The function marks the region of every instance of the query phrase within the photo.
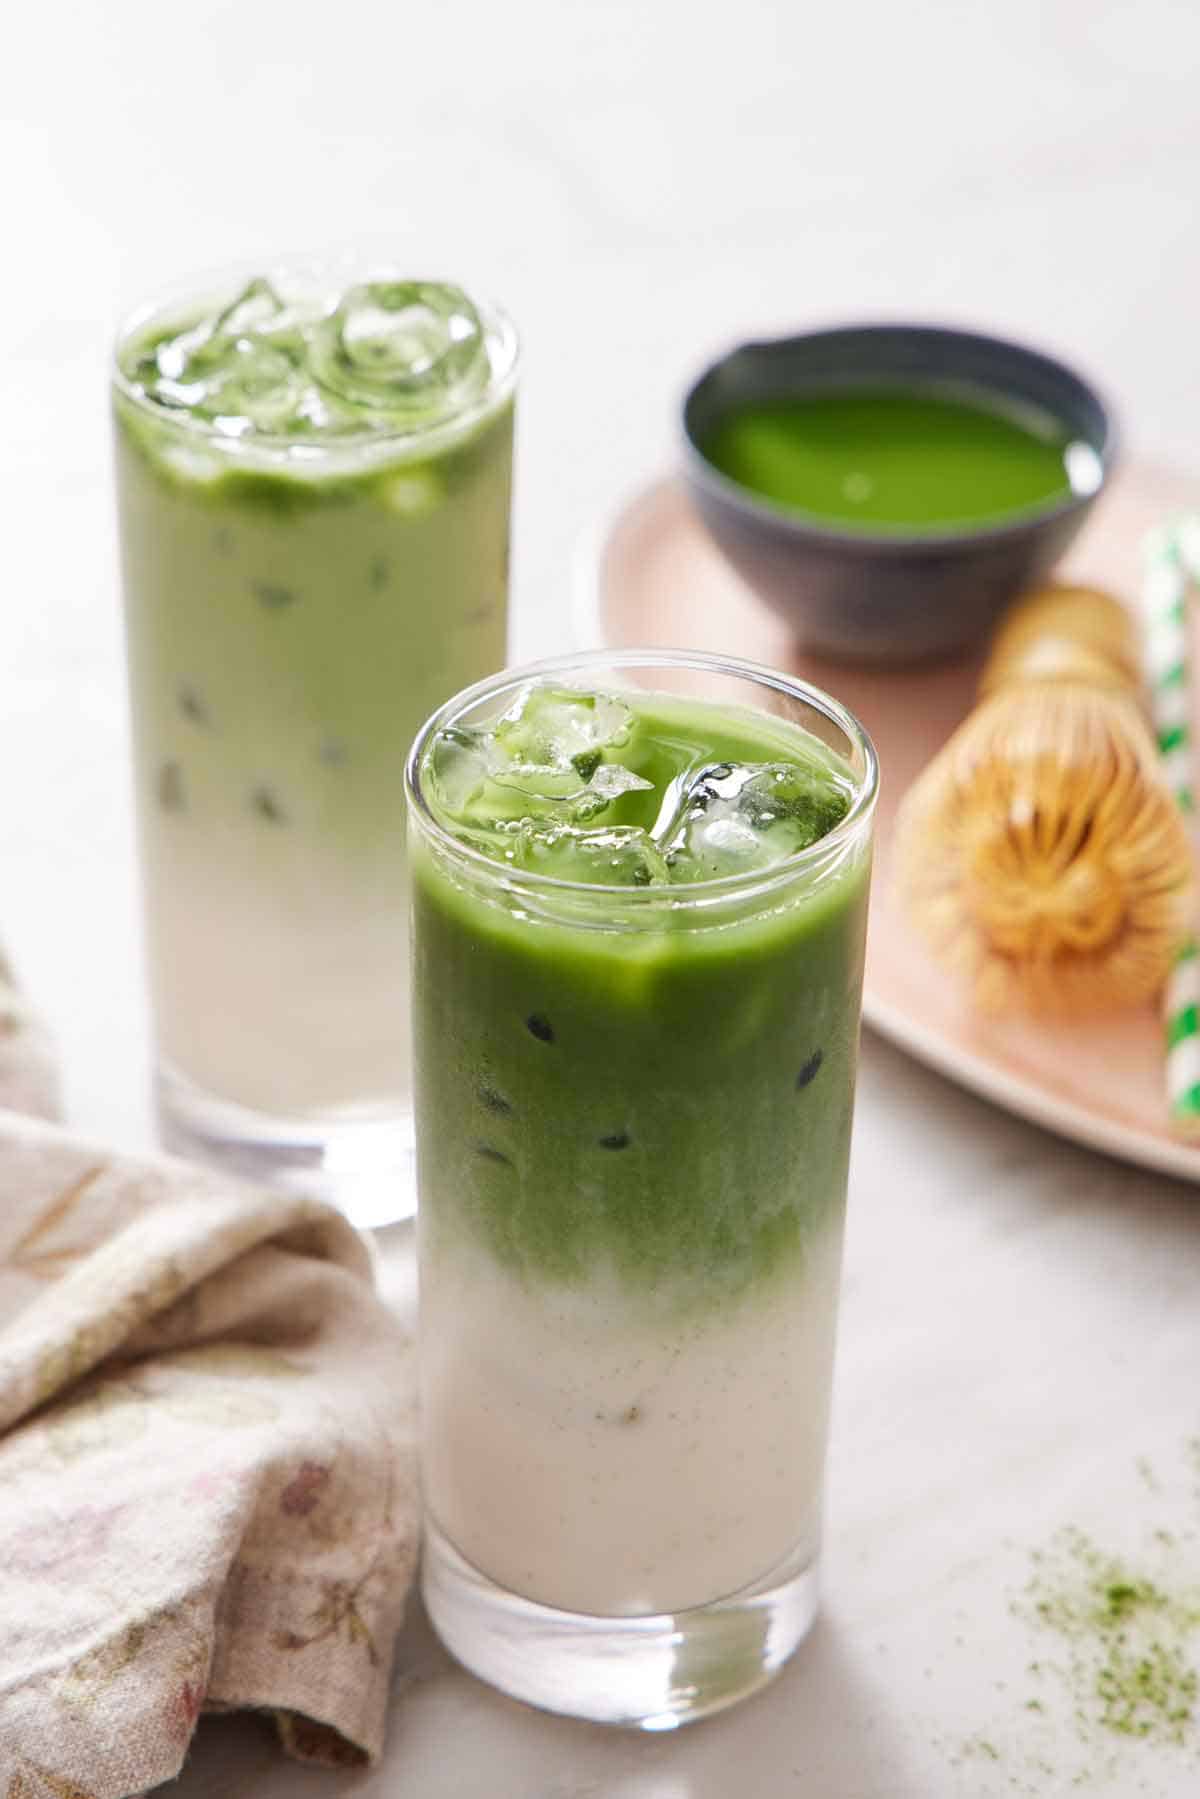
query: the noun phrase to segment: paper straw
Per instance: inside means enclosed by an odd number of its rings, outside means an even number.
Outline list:
[[[1200,950],[1193,938],[1183,948],[1168,978],[1164,999],[1164,1016],[1166,1031],[1166,1071],[1168,1102],[1172,1124],[1182,1134],[1200,1136]]]
[[[1146,539],[1142,600],[1145,628],[1145,654],[1154,724],[1166,778],[1182,812],[1191,821],[1196,811],[1191,724],[1191,691],[1187,593],[1192,582],[1200,583],[1200,517],[1197,513],[1156,529]],[[1182,1134],[1200,1137],[1200,943],[1192,936],[1183,946],[1167,981],[1164,998],[1167,1097],[1171,1123]]]

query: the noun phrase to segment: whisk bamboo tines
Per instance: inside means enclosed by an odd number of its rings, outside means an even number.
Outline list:
[[[1077,1015],[1144,1000],[1160,988],[1191,922],[1192,860],[1187,832],[1162,777],[1157,752],[1139,708],[1134,629],[1117,601],[1063,589],[1045,590],[1021,604],[1001,629],[985,673],[986,696],[908,793],[897,824],[897,871],[901,890],[912,915],[941,957],[970,978],[977,1002],[995,1012],[1022,1005],[1038,1012]]]
[[[1086,685],[1140,693],[1141,668],[1138,638],[1131,613],[1116,597],[1100,589],[1054,584],[1030,591],[1010,609],[995,634],[980,684],[981,696],[1022,680],[1078,680]]]

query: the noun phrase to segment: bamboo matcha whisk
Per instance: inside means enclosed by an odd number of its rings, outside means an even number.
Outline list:
[[[897,823],[897,878],[907,909],[941,958],[969,978],[977,1003],[994,1012],[1021,1006],[1043,1013],[1078,1015],[1142,1001],[1160,990],[1192,925],[1192,860],[1189,841],[1141,709],[1137,644],[1131,617],[1113,597],[1091,589],[1050,586],[1021,600],[998,630],[980,685],[982,700],[906,795]]]

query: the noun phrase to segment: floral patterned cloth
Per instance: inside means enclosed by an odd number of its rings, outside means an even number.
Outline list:
[[[414,1568],[418,1538],[411,1342],[374,1292],[367,1249],[337,1213],[315,1203],[237,1186],[183,1163],[113,1155],[27,1113],[53,1109],[52,1060],[8,986],[0,963],[0,1106],[0,1190],[0,1799],[126,1799],[177,1774],[201,1711],[256,1707],[274,1715],[285,1748],[301,1759],[355,1766],[381,1752],[392,1647]]]

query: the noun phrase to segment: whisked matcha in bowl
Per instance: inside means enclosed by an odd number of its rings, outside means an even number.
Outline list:
[[[953,385],[834,388],[744,407],[717,421],[705,446],[709,460],[732,480],[772,501],[850,529],[904,533],[979,524],[1062,499],[1072,491],[1070,465],[1079,463],[1080,450],[1059,418],[1034,409],[1007,408],[986,393]]]

